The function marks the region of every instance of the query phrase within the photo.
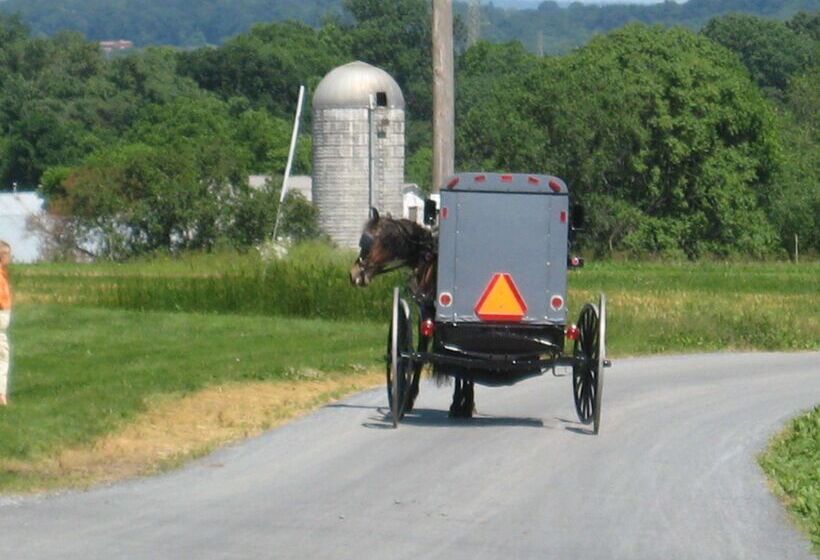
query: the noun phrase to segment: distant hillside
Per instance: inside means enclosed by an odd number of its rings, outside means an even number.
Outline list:
[[[735,12],[776,19],[785,20],[799,12],[815,12],[820,10],[820,0],[690,0],[685,3],[666,2],[652,5],[583,5],[578,3],[562,6],[552,1],[541,3],[535,10],[511,10],[494,7],[490,2],[482,2],[482,16],[481,37],[492,42],[505,41],[516,39],[523,43],[528,50],[535,52],[542,50],[547,54],[557,54],[585,44],[593,35],[610,31],[632,21],[669,26],[682,26],[697,30],[712,18]],[[459,12],[466,15],[466,7],[459,6]]]
[[[79,31],[91,40],[128,39],[140,46],[155,44],[190,46],[221,43],[227,38],[246,31],[255,23],[292,19],[318,27],[327,14],[342,14],[342,0],[166,0],[0,0],[0,11],[19,12],[35,34],[50,35],[64,29]],[[684,26],[697,29],[713,17],[733,12],[780,19],[785,19],[800,11],[814,12],[820,9],[820,0],[693,0],[680,4],[669,1],[650,5],[595,5],[591,4],[544,2],[532,9],[513,9],[513,7],[537,5],[530,0],[483,0],[481,36],[491,41],[520,40],[529,50],[560,53],[583,44],[592,36],[621,26],[630,21]],[[456,2],[456,12],[466,21],[467,2]]]
[[[229,37],[248,30],[254,23],[287,20],[297,20],[318,27],[327,13],[340,13],[342,0],[197,0],[7,0],[0,5],[0,11],[19,13],[35,34],[51,35],[61,30],[80,31],[90,40],[127,39],[140,46],[155,44],[186,46],[197,46],[205,44],[219,44]]]

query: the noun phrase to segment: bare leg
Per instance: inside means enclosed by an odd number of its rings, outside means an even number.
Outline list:
[[[0,406],[5,406],[8,401],[8,377],[10,357],[10,352],[8,340],[6,333],[10,320],[10,311],[6,311],[0,310]]]

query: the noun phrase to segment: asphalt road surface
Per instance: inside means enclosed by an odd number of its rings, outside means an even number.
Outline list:
[[[808,539],[797,531],[769,489],[755,458],[769,437],[792,416],[820,402],[820,353],[794,354],[733,354],[622,359],[606,372],[601,433],[596,437],[576,421],[569,378],[539,377],[508,388],[480,388],[477,392],[478,417],[466,422],[447,419],[450,388],[424,384],[417,409],[396,431],[386,416],[384,390],[363,393],[245,443],[227,448],[176,472],[88,491],[32,498],[0,498],[0,559],[190,558],[406,559],[813,559]]]

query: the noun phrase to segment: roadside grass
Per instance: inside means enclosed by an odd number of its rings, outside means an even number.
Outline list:
[[[20,305],[16,310],[10,335],[14,356],[11,384],[11,406],[0,408],[0,490],[39,488],[48,476],[30,465],[54,460],[59,451],[98,444],[105,435],[116,433],[150,410],[149,404],[164,396],[176,400],[210,387],[263,382],[303,382],[306,386],[319,381],[340,380],[319,392],[327,396],[334,395],[355,375],[360,389],[364,373],[377,383],[382,377],[370,372],[381,371],[384,336],[382,325],[282,318],[180,313],[154,313],[48,305]],[[316,404],[309,398],[305,406]]]
[[[772,481],[775,492],[781,498],[811,539],[814,553],[820,556],[820,405],[791,421],[784,431],[774,437],[768,448],[759,458],[759,462]]]

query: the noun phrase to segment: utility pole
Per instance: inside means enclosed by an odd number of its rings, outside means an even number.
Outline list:
[[[437,193],[445,178],[454,173],[454,66],[452,0],[433,0],[432,21],[433,99],[433,177],[432,190]]]

